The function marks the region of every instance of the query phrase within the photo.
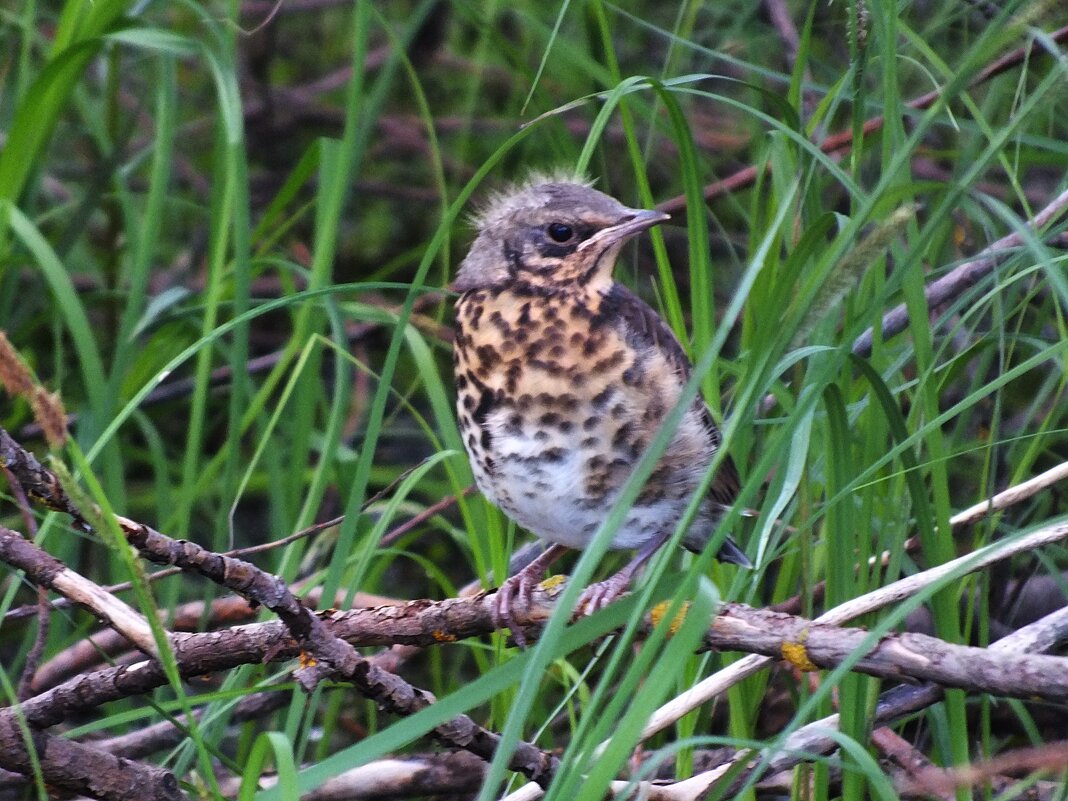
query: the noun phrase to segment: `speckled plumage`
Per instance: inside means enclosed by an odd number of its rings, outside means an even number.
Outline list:
[[[478,486],[489,499],[536,536],[565,547],[582,548],[590,541],[666,414],[677,402],[692,368],[673,333],[646,303],[613,279],[612,272],[623,242],[667,217],[659,213],[630,209],[585,184],[558,178],[536,179],[494,199],[476,221],[480,231],[453,285],[461,294],[456,306],[455,365],[459,421]],[[671,534],[717,451],[721,438],[700,398],[688,409],[671,442],[611,544],[617,548],[653,548]],[[737,475],[728,459],[721,464],[712,489],[683,543],[697,551],[707,542],[737,490]],[[729,539],[719,558],[746,564],[744,555]]]

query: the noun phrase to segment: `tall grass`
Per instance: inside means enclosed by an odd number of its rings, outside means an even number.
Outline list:
[[[222,776],[277,768],[288,783],[259,795],[280,797],[382,756],[423,749],[432,726],[466,711],[505,738],[478,797],[502,795],[509,747],[521,738],[560,752],[562,765],[546,797],[596,799],[627,769],[647,718],[659,704],[736,657],[693,652],[719,600],[771,605],[800,594],[806,615],[1064,512],[1051,492],[951,537],[951,513],[1067,458],[1065,225],[1026,238],[991,274],[941,308],[927,309],[924,286],[1028,219],[1066,183],[1068,60],[1046,34],[1065,21],[1055,4],[1012,2],[991,8],[953,2],[789,4],[798,35],[795,57],[756,4],[572,4],[360,3],[309,10],[223,4],[32,3],[0,13],[0,326],[76,419],[73,444],[56,458],[78,470],[99,504],[219,551],[277,539],[339,513],[337,528],[253,557],[258,565],[343,604],[366,592],[402,599],[451,597],[468,581],[501,575],[524,535],[479,496],[462,496],[471,479],[452,412],[448,297],[435,301],[471,237],[463,214],[479,196],[535,167],[576,166],[630,205],[680,199],[673,222],[627,253],[617,275],[656,303],[695,361],[691,395],[702,394],[720,421],[745,486],[729,522],[758,566],[746,571],[672,548],[655,560],[628,600],[575,626],[558,614],[529,652],[508,647],[502,635],[435,648],[405,666],[405,675],[441,700],[412,718],[388,718],[341,686],[293,696],[287,707],[253,723],[230,725],[238,701],[287,675],[278,666],[248,666],[205,686],[175,680],[152,696],[111,704],[76,733],[111,736],[194,708],[204,712],[180,744],[152,757],[205,796],[222,794]],[[684,777],[698,752],[721,743],[759,747],[819,716],[841,712],[841,759],[816,758],[794,784],[798,798],[890,796],[893,791],[871,755],[870,718],[880,681],[847,672],[822,685],[782,670],[752,677],[648,743],[651,760]],[[954,691],[899,729],[939,765],[961,764],[1054,735],[1027,705]],[[74,569],[104,584],[134,579],[163,611],[217,593],[209,583],[169,579],[145,586],[131,560],[51,513],[39,519],[36,540]],[[927,603],[932,628],[946,641],[986,643],[1005,618],[999,576],[983,574],[944,588]],[[594,547],[564,567],[575,577],[564,603],[623,558],[604,552],[625,505],[608,516]],[[35,626],[8,621],[0,633],[8,701],[36,637]],[[79,611],[53,613],[46,660],[87,635],[94,623]],[[649,606],[693,603],[679,631],[638,632]],[[391,525],[451,494],[457,504],[381,549]],[[1030,40],[1034,49],[1024,66],[972,87],[983,66]],[[760,168],[754,184],[704,203],[703,188],[749,164]],[[1013,564],[1013,575],[1060,574],[1066,553],[1056,547]],[[29,444],[35,437],[28,405],[0,405],[0,424]],[[908,331],[885,340],[877,333],[884,311],[903,301],[911,313]],[[7,574],[0,614],[30,601],[26,585]],[[824,135],[850,129],[856,142],[844,155],[820,151]],[[851,343],[874,326],[871,357],[854,357]],[[939,86],[943,95],[922,112],[906,101]],[[16,508],[5,502],[0,523],[24,531]],[[881,114],[886,124],[865,136],[863,122]],[[185,388],[160,400],[158,390],[179,380]],[[665,428],[643,470],[670,439]]]

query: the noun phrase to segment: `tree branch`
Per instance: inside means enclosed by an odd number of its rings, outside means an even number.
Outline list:
[[[763,170],[770,170],[770,164],[749,166],[723,179],[705,186],[703,194],[706,201],[752,186]],[[1028,43],[993,61],[983,69],[969,85],[972,90],[993,78],[1025,62],[1032,54],[1033,43]],[[828,136],[819,143],[820,150],[828,155],[850,148],[854,143],[853,131],[849,130]],[[936,89],[907,101],[905,105],[914,110],[920,111],[931,107],[942,95],[942,89]],[[686,195],[679,195],[657,205],[657,209],[674,215],[686,211]],[[880,130],[885,125],[885,116],[879,115],[865,121],[862,126],[863,135],[867,136]],[[1068,40],[1068,25],[1047,34],[1050,41],[1060,44]]]
[[[1025,234],[1021,231],[1014,231],[991,244],[973,259],[958,266],[941,278],[927,285],[923,292],[929,309],[934,309],[944,304],[981,280],[990,273],[1010,249],[1019,247],[1025,243]],[[1059,195],[1023,226],[1032,234],[1042,230],[1068,207],[1068,189]],[[903,302],[885,314],[881,324],[881,334],[884,339],[891,337],[905,330],[909,322],[909,311]],[[851,350],[861,356],[870,356],[874,339],[874,329],[868,329],[855,340]]]
[[[268,648],[261,639],[235,644],[235,653],[206,654],[203,661],[191,660],[195,666],[222,656],[220,669],[296,655],[295,648],[309,656],[294,675],[307,691],[329,676],[347,681],[384,708],[399,715],[411,715],[435,702],[433,695],[378,667],[330,630],[321,618],[300,603],[282,580],[243,560],[212,552],[190,541],[172,539],[143,524],[116,515],[117,523],[131,545],[150,561],[177,566],[206,577],[271,610],[279,617],[290,640],[287,648],[281,631],[274,631],[274,643]],[[120,697],[153,688],[164,675],[158,662],[153,661],[79,677],[80,693],[70,694],[62,686],[56,689],[48,717],[36,718],[28,709],[41,707],[31,698],[10,714],[23,714],[38,728],[53,725],[80,705],[97,706],[108,696]],[[69,498],[57,478],[0,428],[0,459],[39,502],[72,515],[81,526],[92,529]],[[489,759],[495,751],[499,736],[475,723],[468,715],[460,715],[434,729],[437,739]],[[547,781],[558,766],[557,758],[528,743],[520,743],[508,766],[537,782]],[[0,545],[20,554],[29,548],[49,566],[42,570],[65,575],[62,564],[12,531],[0,528]],[[175,655],[184,676],[203,672],[191,664],[178,634],[171,634]],[[236,630],[192,637],[208,636],[209,647],[226,651]],[[236,632],[259,629],[249,626]],[[0,558],[8,552],[0,546]],[[0,718],[10,711],[0,709]]]
[[[74,741],[31,729],[29,735],[32,741],[34,754],[47,785],[72,793],[116,801],[142,801],[147,798],[163,801],[178,801],[185,798],[174,776],[169,770],[141,764]],[[26,741],[27,732],[19,724],[15,716],[4,709],[5,714],[0,715],[0,767],[29,776],[33,776],[33,765]]]

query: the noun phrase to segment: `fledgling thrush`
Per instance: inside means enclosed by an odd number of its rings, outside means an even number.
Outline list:
[[[582,549],[590,542],[668,411],[677,403],[692,368],[677,338],[652,308],[613,278],[614,265],[626,240],[669,218],[662,212],[632,209],[584,183],[561,178],[538,177],[493,198],[475,220],[479,232],[451,287],[458,292],[454,357],[460,429],[479,489],[521,526],[552,544],[541,556],[499,587],[495,604],[497,626],[509,626],[521,645],[524,640],[509,611],[516,595],[527,598],[546,568],[567,548]],[[687,410],[670,443],[611,542],[613,549],[638,549],[634,559],[616,575],[586,590],[577,609],[588,613],[606,605],[624,591],[640,568],[670,537],[720,445],[721,436],[700,397]],[[707,543],[738,492],[738,476],[730,459],[721,461],[710,491],[682,544],[697,552]],[[746,554],[728,537],[718,551],[719,560],[749,566]]]

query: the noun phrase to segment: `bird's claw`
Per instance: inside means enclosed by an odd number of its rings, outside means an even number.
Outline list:
[[[589,616],[605,608],[620,597],[626,589],[630,580],[618,574],[602,582],[593,584],[586,588],[580,598],[575,610],[574,618]]]
[[[521,572],[505,581],[497,590],[494,596],[491,614],[492,623],[496,629],[509,628],[517,646],[525,650],[527,643],[522,627],[517,624],[513,612],[513,606],[517,601],[527,609],[531,605],[534,582]]]

